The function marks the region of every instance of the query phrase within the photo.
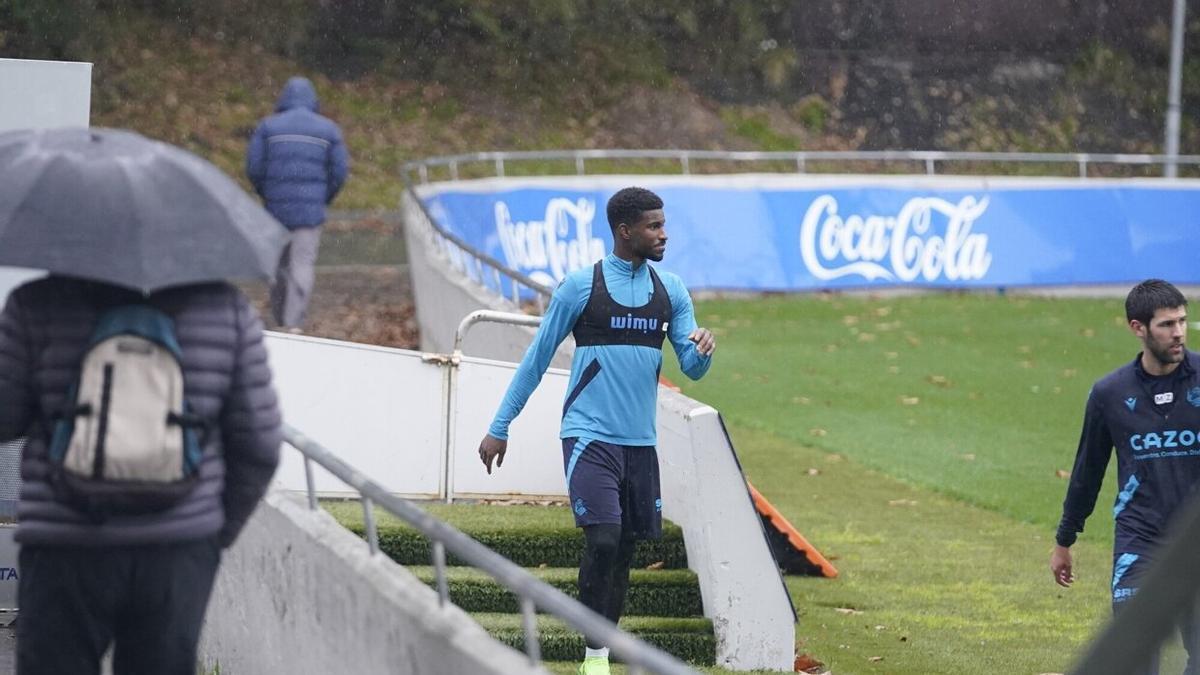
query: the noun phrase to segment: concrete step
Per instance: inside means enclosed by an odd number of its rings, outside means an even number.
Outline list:
[[[574,524],[570,511],[564,507],[528,507],[465,505],[427,509],[432,513],[519,565],[527,567],[577,567],[583,550],[583,534]],[[377,528],[381,550],[404,566],[432,564],[431,545],[425,537],[402,522],[377,510]],[[686,550],[680,527],[665,520],[661,540],[639,542],[632,567],[643,568],[654,565],[669,569],[687,568]],[[365,531],[361,508],[357,502],[330,501],[321,505],[344,526],[363,537]],[[448,564],[457,565],[464,563],[450,554]]]
[[[698,617],[704,615],[699,585],[695,574],[689,570],[671,569],[636,569],[631,571],[629,592],[626,599],[625,614],[629,616],[655,616]],[[467,567],[447,567],[447,581],[452,602],[468,612],[502,613],[519,611],[519,604],[515,595],[496,582],[486,573]],[[577,580],[578,568],[528,568],[529,572],[548,584],[573,597],[578,595]],[[430,566],[408,566],[409,571],[431,586],[436,586],[434,568]]]
[[[619,623],[620,628],[682,660],[698,665],[713,665],[715,661],[715,639],[710,620],[702,618],[631,617],[622,617]],[[549,616],[539,616],[537,622],[542,658],[547,661],[577,661],[581,659],[585,648],[583,637],[559,620]],[[481,613],[472,615],[492,636],[519,651],[525,651],[525,640],[522,624],[522,617],[518,614],[491,614]]]

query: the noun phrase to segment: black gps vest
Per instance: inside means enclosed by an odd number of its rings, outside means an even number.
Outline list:
[[[572,330],[577,346],[617,345],[621,344],[638,345],[661,349],[667,330],[672,311],[669,295],[652,267],[647,267],[653,284],[653,293],[649,302],[642,306],[634,308],[619,304],[609,294],[600,262],[595,263],[590,298]]]

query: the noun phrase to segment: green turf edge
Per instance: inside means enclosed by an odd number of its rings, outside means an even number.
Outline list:
[[[711,622],[706,619],[692,618],[627,617],[620,620],[619,627],[648,643],[687,662],[702,665],[714,665],[716,644]],[[543,659],[551,661],[568,661],[581,658],[585,646],[583,638],[560,621],[551,617],[538,617],[538,630]],[[524,650],[525,642],[520,615],[498,614],[473,614],[474,618],[496,639],[518,650]]]
[[[702,599],[697,578],[690,570],[632,570],[630,577],[630,585],[624,612],[628,615],[694,617],[703,616]],[[451,601],[468,612],[506,613],[520,611],[520,606],[515,595],[497,583],[487,574],[472,568],[452,567],[446,569]],[[577,568],[533,568],[528,571],[538,578],[572,597],[577,597]],[[427,566],[410,566],[408,570],[429,586],[435,586],[434,568]]]
[[[582,531],[572,526],[563,527],[545,519],[544,514],[526,511],[508,513],[516,516],[510,519],[498,518],[491,524],[471,520],[462,524],[455,522],[455,512],[451,509],[443,509],[437,514],[481,543],[523,567],[578,567],[583,545]],[[431,546],[424,536],[397,520],[380,518],[377,527],[380,549],[400,565],[428,565],[432,560]],[[633,563],[634,568],[660,564],[666,569],[682,569],[687,567],[686,550],[681,529],[673,523],[664,522],[662,539],[639,542]],[[322,505],[342,525],[359,536],[364,536],[361,507],[355,503],[333,502]],[[462,565],[466,562],[449,554],[448,565]],[[485,507],[503,512],[513,507]],[[537,507],[549,511],[555,507]],[[472,507],[471,517],[478,507]]]

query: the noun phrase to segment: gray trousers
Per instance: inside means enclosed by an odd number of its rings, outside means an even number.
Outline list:
[[[303,326],[314,283],[315,273],[314,268],[318,254],[321,230],[320,226],[298,228],[291,231],[289,243],[285,246],[278,265],[274,283],[271,288],[270,303],[273,318],[277,326],[287,328],[299,328]]]

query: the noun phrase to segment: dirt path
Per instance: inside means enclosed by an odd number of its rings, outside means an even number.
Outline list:
[[[304,333],[314,336],[408,349],[418,349],[419,338],[407,265],[338,265],[334,266],[318,266],[314,292]],[[253,284],[242,287],[264,318],[266,325],[270,327],[266,284]]]

